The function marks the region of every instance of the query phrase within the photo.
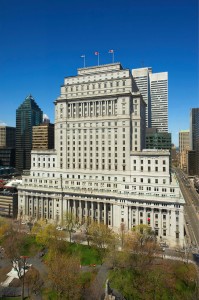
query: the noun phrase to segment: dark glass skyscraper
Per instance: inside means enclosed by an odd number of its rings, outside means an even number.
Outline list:
[[[38,125],[42,123],[43,113],[39,107],[36,103],[34,99],[30,94],[19,107],[16,111],[16,167],[21,173],[23,169],[27,170],[30,169],[31,165],[31,159],[32,139],[32,126]]]
[[[190,150],[196,151],[195,152],[195,174],[193,175],[199,175],[199,108],[192,108],[190,114]]]

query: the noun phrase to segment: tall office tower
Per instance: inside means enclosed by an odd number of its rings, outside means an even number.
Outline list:
[[[54,147],[54,124],[48,123],[42,123],[41,125],[33,126],[32,139],[32,149],[53,149]]]
[[[179,132],[179,143],[180,161],[180,168],[186,172],[187,172],[188,163],[187,158],[187,152],[189,151],[190,147],[189,140],[190,142],[190,131],[188,130],[183,130]]]
[[[189,145],[190,137],[190,131],[188,130],[181,130],[179,133],[179,151],[180,153],[184,151],[185,150],[189,150],[190,148],[190,143]]]
[[[146,127],[151,127],[151,108],[150,93],[149,74],[153,73],[152,72],[152,68],[148,67],[147,68],[143,68],[135,69],[132,70],[133,79],[134,79],[137,86],[146,104]]]
[[[42,123],[42,121],[43,113],[39,107],[36,103],[34,99],[30,94],[19,107],[16,111],[16,167],[20,173],[21,172],[25,169],[25,170],[29,170],[31,165],[31,159],[32,139],[32,128],[34,125],[38,125]]]
[[[168,132],[168,73],[166,72],[161,72],[163,73],[159,73],[149,74],[150,84],[151,109],[151,127],[153,127],[157,128],[159,132]]]
[[[183,245],[184,234],[183,221],[183,211],[184,201],[177,182],[174,177],[170,177],[169,168],[169,150],[144,150],[145,136],[145,104],[140,93],[135,92],[133,88],[133,78],[129,69],[123,69],[119,63],[99,66],[79,69],[77,76],[68,77],[64,79],[64,83],[61,87],[61,95],[55,101],[55,149],[43,150],[32,150],[30,175],[22,177],[22,185],[18,186],[19,194],[19,212],[26,219],[32,218],[36,219],[43,218],[58,224],[63,224],[64,215],[66,211],[72,212],[83,224],[88,216],[97,222],[101,222],[118,231],[123,223],[126,231],[139,224],[148,224],[155,231],[158,238],[167,240],[171,244]]]
[[[15,165],[15,141],[16,129],[17,128],[8,126],[2,125],[0,125],[0,165],[3,166],[10,166],[14,167]]]
[[[190,114],[190,149],[194,151],[195,151],[195,174],[193,175],[199,175],[199,108],[192,108]]]
[[[159,132],[168,132],[168,72],[158,73],[152,73],[152,67],[147,67],[143,68],[133,69],[132,72],[133,78],[147,106],[146,109],[146,127],[150,128],[151,127],[157,128]]]

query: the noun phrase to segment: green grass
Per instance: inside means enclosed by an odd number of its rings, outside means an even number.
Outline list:
[[[21,300],[21,297],[4,297],[1,299],[6,300]],[[26,299],[27,299],[27,298],[26,297]]]
[[[66,249],[66,252],[71,255],[78,255],[80,258],[82,266],[83,265],[85,265],[96,264],[96,265],[101,263],[99,255],[96,249],[85,245],[77,244],[71,244],[69,243]]]
[[[44,289],[42,293],[42,299],[45,300],[53,300],[57,299],[57,295],[56,291],[49,289]]]

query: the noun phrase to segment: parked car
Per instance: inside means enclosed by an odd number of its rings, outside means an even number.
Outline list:
[[[55,228],[58,230],[61,231],[63,230],[63,228],[59,226]]]

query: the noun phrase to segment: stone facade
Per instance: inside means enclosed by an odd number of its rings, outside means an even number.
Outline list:
[[[64,84],[61,88],[61,95],[55,100],[55,150],[32,150],[30,176],[23,176],[23,183],[19,188],[19,211],[26,219],[30,217],[36,219],[43,218],[62,225],[63,214],[67,211],[71,211],[78,216],[81,223],[88,216],[97,221],[106,224],[115,230],[119,230],[123,222],[127,231],[139,224],[149,224],[160,239],[164,239],[172,245],[178,244],[183,246],[184,234],[184,227],[183,211],[184,201],[177,182],[169,171],[169,151],[151,151],[143,150],[145,142],[145,104],[140,93],[134,92],[132,75],[128,69],[123,69],[120,63],[80,69],[77,76],[65,78]]]

